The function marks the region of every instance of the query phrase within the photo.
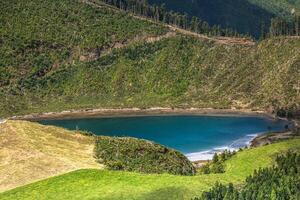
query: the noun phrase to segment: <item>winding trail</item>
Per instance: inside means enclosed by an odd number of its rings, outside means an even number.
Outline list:
[[[256,43],[246,38],[222,37],[211,37],[180,28],[176,26],[155,21],[151,19],[141,16],[136,15],[131,13],[129,13],[130,16],[137,19],[147,21],[159,25],[166,27],[169,30],[165,34],[156,36],[148,36],[138,35],[124,42],[116,42],[110,46],[102,49],[91,49],[83,51],[77,49],[80,55],[79,60],[82,62],[87,62],[94,61],[102,57],[111,53],[113,49],[119,49],[124,48],[138,42],[153,43],[159,41],[163,39],[174,37],[180,34],[199,38],[199,39],[211,41],[223,45],[235,45],[252,46]],[[90,0],[81,0],[82,3],[86,4],[95,8],[100,9],[105,7],[118,12],[123,11],[113,6],[104,3],[100,1]]]
[[[171,31],[179,33],[196,37],[216,42],[220,44],[233,45],[240,45],[251,46],[255,45],[255,42],[246,38],[228,37],[211,37],[201,34],[187,30],[183,29],[173,25],[161,23],[142,16],[135,15],[131,13],[129,15],[137,19],[149,21],[149,22],[161,25],[166,27],[170,29]],[[101,8],[106,7],[111,9],[120,11],[121,10],[112,6],[99,1],[95,2],[94,0],[82,0],[82,2],[86,4],[97,8]]]

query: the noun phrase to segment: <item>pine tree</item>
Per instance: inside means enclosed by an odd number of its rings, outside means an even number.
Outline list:
[[[217,153],[215,153],[212,160],[213,163],[217,163],[219,161]]]
[[[261,40],[262,40],[266,38],[266,33],[265,26],[265,22],[262,22],[261,27],[260,41]]]

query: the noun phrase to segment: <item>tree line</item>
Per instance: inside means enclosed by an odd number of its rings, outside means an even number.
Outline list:
[[[231,182],[228,186],[218,183],[216,183],[214,187],[209,191],[203,193],[201,197],[193,199],[196,200],[253,200],[251,199],[260,200],[295,200],[300,199],[300,155],[294,152],[289,152],[284,155],[277,156],[276,161],[276,165],[272,167],[261,169],[254,171],[253,175],[246,178],[246,182],[244,186],[237,188]]]
[[[202,20],[197,17],[191,17],[186,14],[182,14],[178,12],[171,11],[167,11],[167,10],[164,4],[160,5],[151,5],[145,0],[99,0],[105,3],[126,11],[131,12],[137,15],[149,18],[157,22],[161,22],[179,27],[180,28],[198,33],[207,35],[212,36],[217,36],[240,37],[246,37],[246,35],[239,34],[238,32],[234,30],[229,28],[223,29],[218,25],[210,26],[207,22]]]
[[[265,26],[263,23],[261,28],[262,29],[261,34],[261,39],[264,39],[269,37],[284,36],[300,36],[300,16],[294,15],[291,20],[288,20],[281,17],[278,17],[271,19],[271,23],[269,28],[265,27]]]
[[[211,26],[205,21],[199,18],[194,16],[192,17],[186,14],[187,13],[182,14],[178,12],[170,11],[166,10],[165,4],[157,5],[151,5],[145,0],[99,0],[105,3],[118,8],[122,10],[134,13],[136,15],[149,18],[157,22],[161,22],[172,25],[187,30],[201,34],[212,36],[242,37],[250,37],[250,34],[241,34],[234,30],[230,28],[222,28],[218,25]],[[269,27],[263,22],[261,26],[261,39],[279,36],[300,36],[300,16],[295,15],[290,21],[281,17],[277,17],[272,19]]]

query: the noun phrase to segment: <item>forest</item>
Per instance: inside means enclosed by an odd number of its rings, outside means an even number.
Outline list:
[[[300,36],[300,16],[293,16],[295,17],[291,20],[287,20],[281,17],[278,17],[271,19],[271,24],[269,28],[269,29],[266,30],[264,24],[262,24],[262,28],[261,39],[264,39],[269,37],[286,36]]]
[[[230,28],[244,34],[248,33],[253,37],[257,39],[261,38],[262,34],[261,29],[263,25],[267,32],[271,24],[271,19],[278,17],[282,18],[290,22],[294,17],[300,14],[300,0],[270,0],[266,1],[258,0],[226,0],[228,1],[220,0],[185,0],[183,4],[181,0],[147,0],[152,5],[159,5],[164,4],[167,10],[171,11],[172,10],[183,14],[186,13],[190,16],[196,16],[212,25],[221,25],[222,28]]]
[[[250,36],[248,35],[243,35],[234,30],[229,28],[223,29],[220,25],[211,26],[205,21],[195,16],[190,16],[186,14],[182,14],[178,12],[171,11],[167,11],[167,10],[164,4],[158,5],[151,5],[145,0],[99,0],[123,10],[134,13],[136,15],[137,15],[149,18],[157,22],[162,22],[168,24],[174,25],[180,28],[202,34],[205,34],[211,36],[220,36],[243,37]]]
[[[123,10],[134,13],[136,15],[143,16],[151,19],[157,22],[161,22],[177,26],[177,27],[194,32],[211,36],[217,36],[240,37],[251,37],[249,32],[245,34],[242,34],[235,30],[231,28],[223,28],[219,25],[214,25],[212,26],[207,22],[195,16],[188,15],[187,13],[182,14],[171,10],[169,12],[166,8],[165,4],[157,5],[154,4],[152,5],[147,2],[147,0],[99,0]],[[300,36],[300,16],[296,14],[290,19],[281,17],[277,17],[271,18],[270,24],[263,21],[260,22],[261,26],[260,40],[262,39],[279,36]]]

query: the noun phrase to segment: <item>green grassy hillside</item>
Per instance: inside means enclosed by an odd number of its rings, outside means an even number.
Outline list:
[[[157,36],[165,33],[167,29],[159,25],[141,20],[137,20],[124,13],[112,10],[105,7],[96,8],[79,1],[56,0],[52,1],[34,0],[27,1],[17,0],[3,0],[0,6],[1,11],[0,16],[0,88],[12,84],[16,84],[20,83],[20,79],[28,79],[46,75],[64,64],[69,64],[78,59],[84,60],[93,59],[101,55],[111,48],[125,44],[129,41],[136,40],[141,40],[148,36]]]
[[[167,8],[173,10],[188,14],[191,16],[197,16],[213,25],[221,25],[224,27],[230,27],[237,30],[242,33],[249,33],[254,36],[258,38],[261,32],[261,28],[262,22],[265,22],[266,26],[268,26],[271,18],[277,16],[281,16],[290,18],[293,10],[298,14],[300,14],[300,0],[270,0],[266,1],[258,0],[232,0],[228,1],[218,0],[185,0],[184,3],[180,0],[149,0],[150,3],[155,4],[165,4]]]
[[[57,111],[68,109],[107,107],[143,107],[157,106],[229,108],[233,106],[239,108],[254,108],[265,109],[269,107],[299,107],[300,45],[300,40],[296,38],[278,38],[266,40],[254,46],[230,45],[225,45],[210,41],[186,36],[176,36],[153,43],[139,43],[119,50],[115,50],[110,54],[102,57],[95,61],[87,62],[77,62],[63,65],[43,75],[25,77],[17,81],[17,84],[11,84],[2,88],[2,94],[7,99],[1,102],[0,112],[3,116],[7,115],[22,114],[34,112]]]
[[[124,172],[100,170],[82,170],[73,172],[21,187],[0,194],[0,199],[6,200],[11,199],[20,199],[24,200],[39,199],[102,199],[164,199],[190,199],[193,197],[198,196],[204,191],[209,189],[217,181],[224,183],[232,182],[235,184],[239,184],[256,169],[268,166],[274,162],[276,153],[283,152],[291,149],[296,151],[300,150],[300,143],[299,139],[295,139],[258,148],[246,150],[238,153],[226,162],[226,172],[223,174],[218,174],[198,175],[190,177],[186,176],[163,175],[141,174],[128,172]]]
[[[5,1],[1,4],[0,25],[0,117],[38,112],[59,111],[69,109],[109,107],[138,107],[165,106],[180,107],[249,108],[260,109],[286,107],[299,107],[300,41],[298,37],[276,38],[263,41],[255,45],[232,44],[217,39],[201,37],[187,36],[172,32],[163,25],[131,17],[125,13],[105,6],[95,7],[79,1],[51,1],[31,0],[25,3],[19,0]]]

